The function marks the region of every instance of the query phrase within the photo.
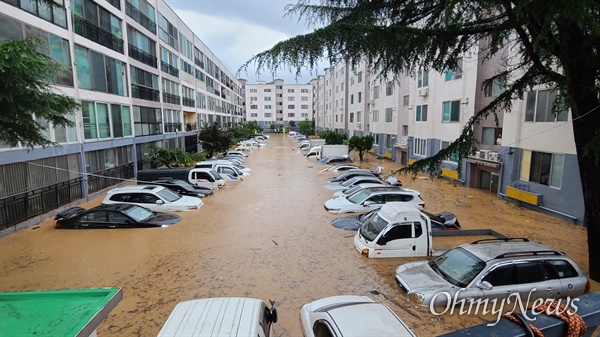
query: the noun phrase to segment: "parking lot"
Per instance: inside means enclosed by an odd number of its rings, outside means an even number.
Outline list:
[[[449,315],[433,316],[427,308],[414,305],[399,290],[394,280],[396,266],[412,260],[404,258],[366,260],[355,249],[352,243],[354,232],[333,228],[329,222],[338,216],[324,211],[323,204],[334,193],[323,188],[325,178],[336,174],[319,172],[322,167],[297,153],[294,142],[287,136],[273,135],[264,148],[252,151],[245,163],[253,170],[244,181],[230,183],[212,196],[204,199],[204,206],[198,211],[179,213],[183,221],[168,228],[109,230],[55,230],[52,219],[45,220],[37,227],[29,228],[0,239],[0,291],[117,287],[123,288],[123,299],[98,328],[98,336],[155,336],[177,302],[206,297],[237,296],[275,300],[279,313],[279,321],[274,328],[276,336],[302,336],[298,316],[303,304],[322,297],[345,294],[364,295],[387,304],[420,336],[433,336],[488,321],[490,317]],[[486,192],[462,187],[446,181],[437,179],[399,177],[406,186],[420,191],[429,212],[451,211],[456,214],[463,228],[491,228],[507,236],[529,238],[565,252],[588,272],[586,228],[505,202]],[[381,165],[385,174],[400,167],[397,163],[367,155],[364,162],[355,162],[362,167],[372,169]],[[448,247],[473,240],[473,238],[444,239],[433,243]],[[102,197],[82,204],[86,208],[98,205]],[[592,291],[600,290],[598,283],[592,282]],[[358,155],[352,152],[351,157],[358,160]]]

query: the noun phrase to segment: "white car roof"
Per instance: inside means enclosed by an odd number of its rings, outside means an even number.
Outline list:
[[[130,192],[139,191],[137,192],[144,191],[149,191],[156,192],[166,188],[165,187],[157,185],[133,185],[131,186],[125,186],[117,188],[112,189],[107,192],[107,194],[113,194],[119,192]]]
[[[236,337],[257,336],[261,305],[263,301],[249,298],[225,297],[223,298],[210,298],[194,300],[179,303],[173,310],[159,333],[157,337]]]
[[[405,202],[387,202],[380,208],[379,213],[380,217],[384,218],[388,223],[393,223],[405,221],[409,219],[420,219],[421,213],[419,210],[410,204]]]

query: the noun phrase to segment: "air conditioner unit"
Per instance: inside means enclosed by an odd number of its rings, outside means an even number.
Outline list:
[[[487,159],[491,161],[495,161],[498,162],[500,158],[500,153],[498,152],[488,152],[488,156]]]
[[[370,100],[369,103],[370,106],[373,107],[375,106],[375,100]]]
[[[481,151],[477,151],[476,154],[479,159],[486,159],[486,161],[488,157],[488,153],[491,151],[489,150],[479,150]]]
[[[429,88],[419,88],[418,91],[418,96],[423,97],[424,97],[428,96]]]
[[[406,147],[408,142],[408,137],[402,137],[400,142],[400,146],[402,147]]]

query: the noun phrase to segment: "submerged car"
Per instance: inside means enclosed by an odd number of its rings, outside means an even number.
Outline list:
[[[211,188],[198,186],[193,185],[186,181],[179,179],[156,179],[158,180],[146,181],[142,181],[138,180],[137,183],[139,185],[156,185],[166,187],[173,191],[174,191],[181,195],[185,196],[198,197],[202,198],[215,194]]]
[[[379,177],[367,176],[357,176],[346,181],[339,183],[340,182],[334,183],[329,183],[324,186],[326,189],[333,190],[344,190],[352,187],[358,184],[367,183],[375,183],[386,184],[386,182]]]
[[[399,186],[390,185],[382,182],[383,183],[363,183],[357,184],[349,188],[343,190],[339,190],[332,195],[335,197],[348,196],[353,194],[359,191],[360,190],[367,188],[376,187],[384,187],[388,188],[395,189],[399,188]]]
[[[431,231],[452,230],[459,230],[461,227],[455,215],[451,212],[431,213],[424,211],[420,211],[431,219]],[[335,218],[337,219],[332,220],[331,225],[337,228],[356,231],[375,214],[380,210],[376,209],[370,212]]]
[[[589,292],[590,284],[585,274],[575,262],[564,254],[540,243],[521,238],[505,238],[480,240],[454,248],[430,261],[420,261],[400,265],[396,271],[396,280],[405,294],[416,304],[433,307],[451,305],[462,299],[502,299],[511,296],[519,296],[523,302],[528,301],[530,305],[537,299],[548,299],[569,297],[573,298]]]
[[[406,324],[395,313],[382,303],[375,302],[370,298],[362,296],[343,295],[320,299],[306,304],[301,308],[300,319],[302,330],[305,337],[334,337],[354,336],[369,337],[415,337],[415,335]]]
[[[60,229],[106,228],[132,228],[155,227],[167,227],[177,223],[182,219],[177,215],[155,212],[141,206],[125,204],[113,204],[111,205],[100,205],[89,210],[79,207],[71,207],[61,212],[55,216],[55,228]]]
[[[157,212],[182,211],[191,211],[200,209],[203,205],[202,199],[186,196],[181,196],[166,187],[153,185],[138,185],[136,186],[127,186],[113,189],[108,191],[106,196],[101,203],[106,204],[135,204],[139,206],[145,207]]]
[[[332,156],[324,157],[317,161],[318,164],[325,164],[344,163],[349,163],[353,162],[347,155],[345,156]]]
[[[319,172],[328,172],[326,171],[334,172],[338,172],[345,171],[353,169],[359,169],[359,167],[352,165],[342,164],[338,164],[325,169],[320,170]]]
[[[420,197],[420,193],[416,190],[405,188],[390,189],[388,188],[373,187],[361,190],[347,197],[339,197],[327,200],[324,205],[325,209],[332,213],[336,213],[367,212],[382,207],[385,203],[392,202],[402,202],[410,204],[419,210],[424,209],[425,203]]]

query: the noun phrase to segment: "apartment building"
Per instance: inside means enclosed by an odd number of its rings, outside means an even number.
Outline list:
[[[249,84],[246,80],[240,79],[243,85],[246,114],[246,121],[256,121],[262,128],[270,128],[272,124],[280,127],[290,125],[290,122],[297,126],[301,121],[312,120],[313,116],[313,89],[311,84],[286,84],[282,79],[277,79],[272,82],[260,82],[253,84]]]
[[[63,205],[135,176],[137,170],[151,166],[149,155],[151,145],[169,148],[180,147],[192,152],[198,149],[197,132],[202,123],[217,123],[224,128],[243,121],[242,94],[241,86],[234,76],[163,0],[158,0],[55,0],[51,6],[36,1],[0,0],[0,42],[37,36],[48,43],[47,54],[67,67],[68,72],[55,76],[54,85],[56,90],[80,100],[84,108],[70,117],[77,127],[67,129],[38,120],[47,130],[46,136],[61,147],[36,148],[32,150],[0,144],[0,230],[39,215],[45,214]]]
[[[484,81],[506,68],[508,53],[499,53],[490,59],[482,57],[487,50],[486,39],[463,55],[455,68],[439,72],[421,69],[412,74],[404,73],[391,77],[372,72],[366,63],[351,70],[340,62],[312,81],[315,92],[315,121],[318,130],[335,130],[350,136],[371,134],[375,139],[373,153],[403,163],[408,163],[434,155],[458,138],[469,119],[504,91],[499,81],[482,90]],[[503,198],[518,202],[525,206],[580,223],[583,219],[584,207],[570,114],[566,110],[555,116],[552,112],[552,103],[559,93],[543,88],[526,93],[525,99],[512,101],[512,111],[498,111],[498,122],[491,116],[477,124],[473,131],[479,147],[474,154],[460,163],[455,155],[443,161],[440,175],[459,182],[469,187],[484,189]],[[339,77],[340,69],[345,69],[346,77]]]

